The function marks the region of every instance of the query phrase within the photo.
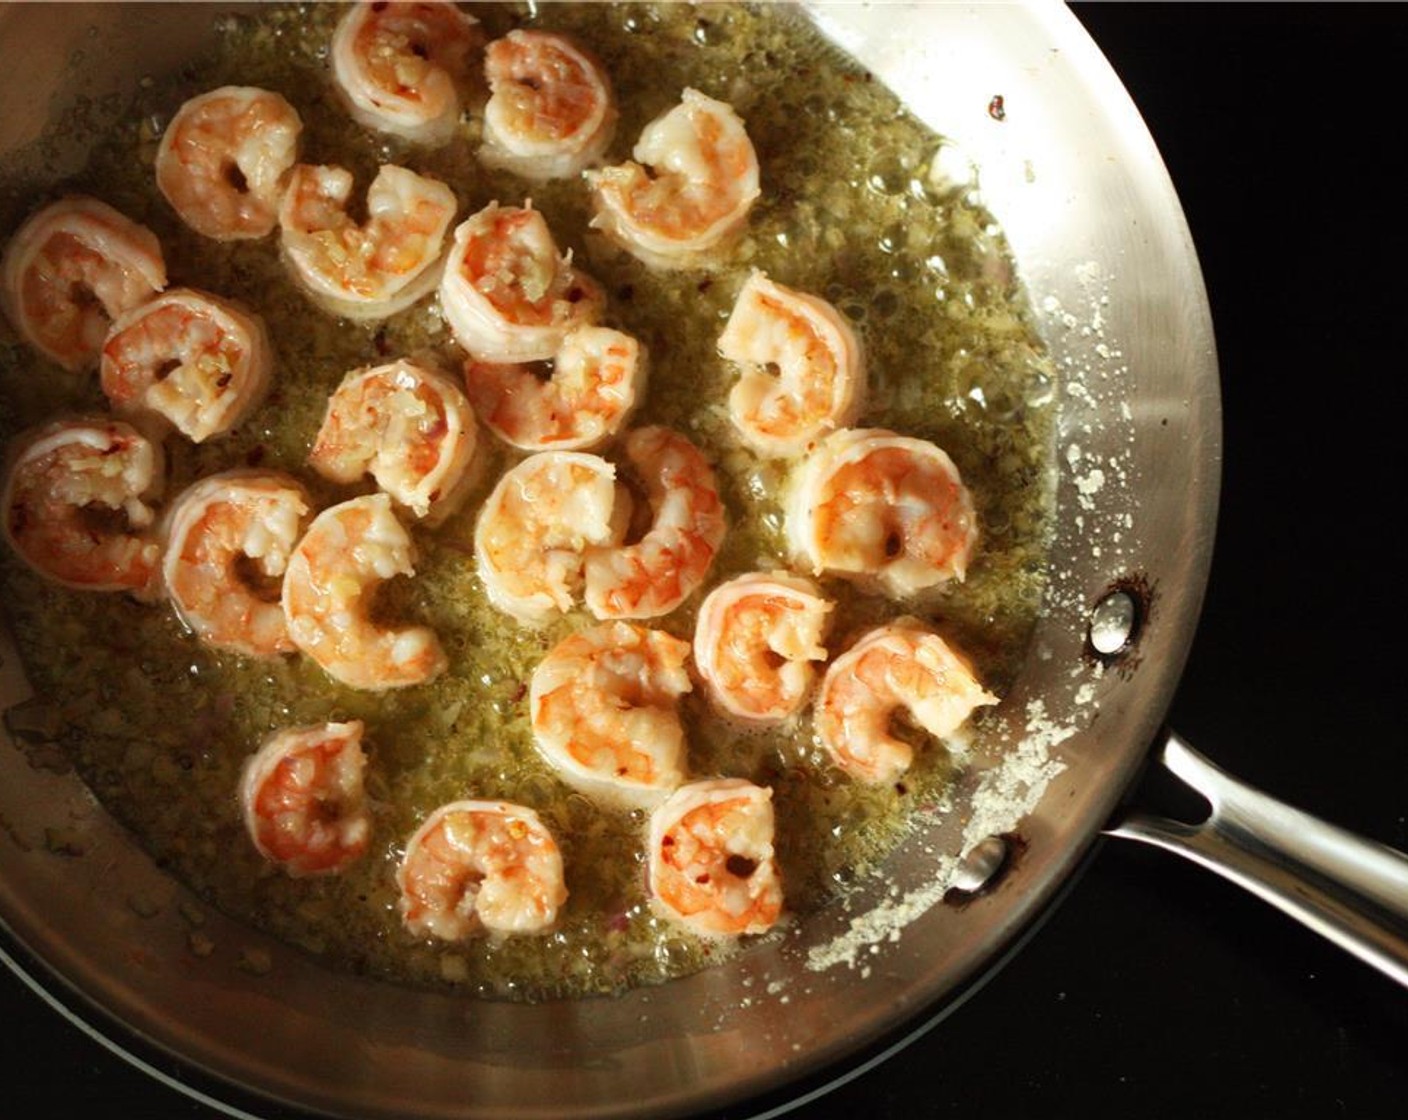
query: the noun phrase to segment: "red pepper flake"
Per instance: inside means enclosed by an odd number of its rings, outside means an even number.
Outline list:
[[[1000,122],[1006,120],[1006,113],[1004,99],[1003,95],[997,94],[990,101],[987,108],[988,115],[994,120]]]

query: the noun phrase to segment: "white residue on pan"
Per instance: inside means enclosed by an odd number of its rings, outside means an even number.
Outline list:
[[[1069,309],[1053,296],[1045,299],[1038,310],[1045,338],[1060,341],[1055,362],[1065,399],[1059,457],[1062,529],[1114,574],[1121,574],[1134,524],[1131,501],[1133,418],[1128,402],[1129,372],[1120,349],[1105,335],[1110,280],[1093,261],[1075,268],[1080,308]],[[1017,832],[1065,766],[1058,749],[1087,725],[1097,709],[1103,670],[1080,661],[1078,652],[1072,659],[1069,690],[1057,701],[1035,696],[1001,733],[1010,744],[999,762],[978,776],[973,793],[948,809],[965,814],[957,854],[916,845],[917,852],[934,860],[922,884],[910,890],[893,889],[879,905],[852,916],[844,932],[808,951],[806,964],[814,972],[842,965],[868,973],[885,943],[898,941],[905,927],[942,901],[954,886],[966,855],[989,837]],[[1076,573],[1057,564],[1052,571],[1042,615],[1048,624],[1084,629],[1090,589]],[[1040,642],[1031,653],[1042,662],[1060,655]],[[1070,711],[1062,714],[1053,711],[1053,703]]]
[[[988,837],[1013,832],[1039,801],[1051,781],[1066,767],[1052,752],[1079,729],[1075,723],[1064,724],[1050,718],[1043,700],[1036,697],[1027,704],[1023,732],[999,765],[983,773],[968,804],[968,816],[958,857],[936,853],[934,866],[924,885],[895,895],[862,914],[853,917],[844,933],[809,950],[806,965],[815,972],[843,964],[853,968],[869,968],[862,957],[875,953],[883,943],[897,941],[906,926],[941,901],[954,886],[964,856]]]

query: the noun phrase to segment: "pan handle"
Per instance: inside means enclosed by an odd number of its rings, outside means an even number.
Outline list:
[[[1106,834],[1151,844],[1183,856],[1244,887],[1397,981],[1408,987],[1408,856],[1329,824],[1239,782],[1194,751],[1171,730],[1156,757],[1162,765],[1208,801],[1211,811],[1206,820],[1193,825],[1136,811],[1105,830]]]

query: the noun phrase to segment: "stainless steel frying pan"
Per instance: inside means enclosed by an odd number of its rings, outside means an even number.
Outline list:
[[[200,962],[190,955],[180,887],[164,879],[72,780],[32,768],[20,752],[0,746],[0,917],[27,960],[106,1018],[220,1077],[306,1109],[351,1116],[654,1115],[689,1111],[759,1093],[845,1057],[917,1010],[954,1001],[1042,912],[1104,824],[1155,739],[1189,646],[1208,566],[1220,454],[1216,373],[1206,300],[1182,215],[1156,151],[1117,80],[1073,20],[1056,6],[827,7],[814,12],[824,29],[975,160],[987,202],[1003,223],[1062,377],[1062,533],[1052,558],[1053,586],[1029,667],[1006,702],[1008,737],[986,745],[967,796],[977,810],[942,823],[895,854],[888,873],[908,904],[901,919],[879,883],[858,899],[812,917],[784,942],[702,975],[616,1000],[519,1008],[396,989],[326,972],[300,955],[201,908],[216,955]],[[75,92],[120,89],[189,55],[210,20],[210,9],[16,8],[0,10],[0,146],[12,166],[63,174],[33,140]],[[1405,894],[1401,858],[1331,833],[1332,843],[1293,861],[1315,867],[1315,898],[1298,884],[1289,889],[1299,906],[1327,906],[1326,924],[1366,935],[1358,950],[1402,969],[1402,939],[1391,934]],[[1120,831],[1225,860],[1243,877],[1268,861],[1253,828],[1290,820],[1294,838],[1310,826],[1242,793],[1223,798],[1212,822],[1193,832],[1137,817]],[[1367,885],[1368,907],[1331,882],[1347,866],[1377,865],[1399,885]],[[78,831],[87,856],[65,859],[36,842],[58,817]],[[25,695],[11,650],[4,650],[3,704]],[[235,965],[250,947],[270,954],[272,971],[255,977]],[[1196,757],[1173,745],[1172,765],[1202,771]],[[155,919],[133,912],[132,897],[159,901]],[[1379,927],[1359,923],[1359,910],[1379,911]]]

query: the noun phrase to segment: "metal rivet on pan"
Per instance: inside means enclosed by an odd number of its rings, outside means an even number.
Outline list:
[[[1007,862],[1009,846],[1004,836],[994,835],[988,837],[970,850],[960,862],[953,880],[953,888],[966,894],[973,894],[990,885],[1004,868]]]
[[[1091,610],[1089,625],[1089,640],[1091,648],[1101,657],[1113,657],[1123,651],[1132,640],[1138,621],[1138,603],[1128,591],[1117,589],[1106,594]]]

